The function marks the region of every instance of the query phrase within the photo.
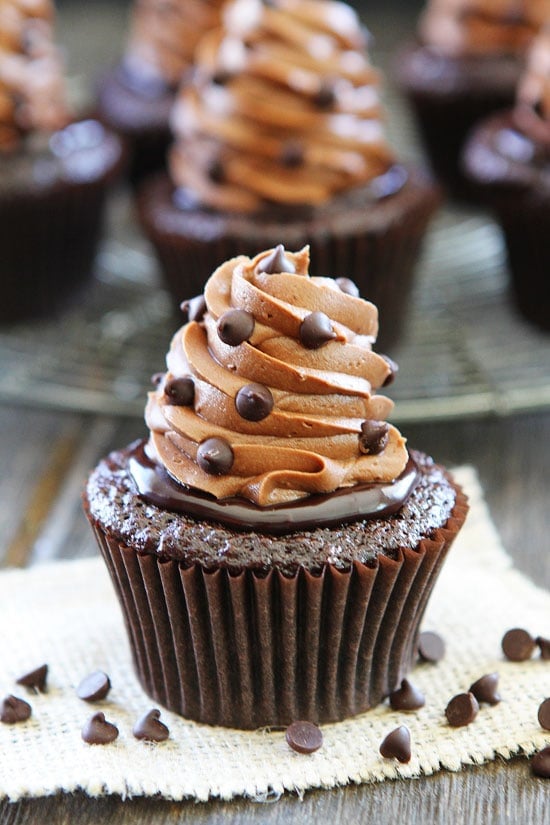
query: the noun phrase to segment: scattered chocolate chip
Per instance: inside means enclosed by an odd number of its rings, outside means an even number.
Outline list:
[[[81,733],[83,739],[86,743],[94,745],[101,745],[113,742],[118,736],[119,732],[117,727],[113,724],[107,721],[103,712],[98,712],[92,715],[84,726]]]
[[[186,316],[188,322],[200,322],[205,314],[207,307],[205,298],[203,294],[201,294],[184,301],[180,304],[180,308]]]
[[[30,718],[32,711],[31,705],[22,699],[11,695],[5,697],[0,706],[0,722],[7,724],[14,724],[25,721]]]
[[[484,675],[474,682],[469,688],[469,692],[473,694],[479,703],[483,702],[492,705],[496,705],[501,701],[501,697],[498,691],[499,676],[497,672]]]
[[[211,475],[222,475],[226,473],[231,469],[234,459],[233,452],[228,442],[224,439],[217,437],[213,437],[201,442],[197,450],[197,462],[201,468],[207,473]]]
[[[362,454],[369,455],[376,455],[382,452],[387,445],[389,438],[389,426],[387,422],[374,420],[366,420],[361,425],[361,432],[358,437],[359,443],[359,449]]]
[[[314,101],[318,108],[324,109],[332,107],[335,101],[335,95],[333,85],[327,81],[323,81],[314,97]]]
[[[540,648],[541,658],[544,660],[550,660],[550,640],[540,636],[538,636],[535,640],[536,645]]]
[[[252,383],[242,387],[238,392],[235,398],[235,406],[240,416],[244,419],[250,421],[258,421],[262,420],[268,416],[272,410],[274,403],[272,394],[268,388],[258,383]]]
[[[435,663],[439,662],[445,656],[445,643],[441,636],[433,631],[424,631],[419,634],[418,643],[418,652],[421,659],[426,662]]]
[[[317,349],[324,345],[336,337],[330,320],[326,314],[320,311],[314,311],[305,317],[300,326],[300,338],[302,345],[308,349]]]
[[[231,74],[228,70],[219,69],[211,76],[211,82],[217,85],[223,86],[231,79]]]
[[[158,742],[165,741],[169,736],[169,729],[164,723],[160,721],[160,711],[157,709],[152,709],[142,717],[137,722],[133,729],[133,734],[136,739]]]
[[[546,730],[550,730],[550,698],[548,698],[543,701],[539,707],[538,712],[538,719],[540,726]]]
[[[256,267],[256,272],[269,274],[280,273],[287,273],[294,274],[296,271],[294,264],[286,255],[284,245],[278,244],[268,255],[260,260]]]
[[[503,652],[507,659],[517,662],[526,660],[530,658],[535,648],[535,641],[529,632],[521,628],[514,628],[507,631],[504,635],[501,643]]]
[[[225,173],[223,165],[219,159],[215,159],[210,162],[207,168],[207,175],[210,180],[214,183],[222,184],[225,178]]]
[[[386,387],[393,383],[396,375],[399,370],[398,364],[392,359],[388,356],[384,354],[380,355],[387,363],[390,369],[390,372],[384,381],[381,387]]]
[[[548,746],[533,755],[531,759],[531,766],[533,774],[542,778],[550,778],[550,746]]]
[[[425,705],[425,696],[406,679],[402,679],[400,688],[391,693],[389,697],[390,705],[392,709],[406,711],[419,709]]]
[[[355,283],[350,279],[346,277],[340,277],[335,279],[335,282],[338,286],[340,290],[344,293],[354,297],[359,297],[360,294],[359,289]]]
[[[164,389],[164,393],[170,405],[179,406],[192,406],[194,402],[195,390],[194,379],[190,376],[178,378],[173,378],[166,382]]]
[[[77,688],[77,696],[84,701],[93,702],[104,699],[108,694],[111,687],[111,683],[107,674],[100,670],[98,670],[86,676],[79,684]]]
[[[162,381],[164,378],[165,373],[161,372],[157,372],[151,376],[151,383],[155,386],[159,386]]]
[[[395,758],[402,763],[406,763],[410,761],[411,755],[411,739],[409,730],[406,726],[401,725],[389,733],[382,742],[379,749],[382,756],[389,759]]]
[[[445,714],[449,725],[456,727],[465,726],[473,722],[476,717],[479,710],[479,705],[477,699],[471,692],[458,694],[451,699],[446,707]]]
[[[225,343],[230,346],[237,346],[244,342],[251,336],[254,329],[255,323],[253,315],[246,310],[236,309],[226,311],[220,317],[217,324],[218,337]]]
[[[297,141],[290,140],[285,142],[281,150],[280,159],[281,164],[289,168],[295,168],[301,165],[304,161],[304,150],[302,144]]]
[[[321,747],[323,743],[323,737],[320,728],[316,725],[307,721],[295,721],[288,726],[286,730],[285,737],[288,744],[292,749],[300,753],[307,754],[313,753]]]
[[[44,664],[39,667],[19,677],[16,681],[17,684],[22,685],[41,693],[46,692],[46,686],[48,671],[48,664]]]

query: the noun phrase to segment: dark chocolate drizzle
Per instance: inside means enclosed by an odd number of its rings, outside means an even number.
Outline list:
[[[141,441],[130,457],[128,466],[138,494],[145,501],[163,509],[182,513],[196,519],[214,521],[238,531],[254,531],[276,535],[331,526],[371,518],[384,518],[398,511],[417,484],[418,472],[416,464],[410,456],[404,471],[393,482],[364,484],[340,489],[329,494],[311,495],[290,503],[261,507],[241,497],[218,499],[207,493],[182,485],[171,477],[163,467],[150,460],[145,451],[145,442]]]

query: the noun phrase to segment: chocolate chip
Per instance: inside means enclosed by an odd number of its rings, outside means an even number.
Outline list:
[[[323,737],[320,728],[316,725],[307,721],[295,721],[288,726],[286,730],[285,737],[288,744],[292,749],[300,753],[307,754],[313,753],[321,747],[323,743]]]
[[[340,277],[335,279],[335,282],[338,286],[340,290],[344,293],[354,297],[359,297],[360,294],[359,289],[355,283],[350,279],[346,277]]]
[[[425,696],[406,679],[402,679],[400,688],[391,693],[389,697],[390,705],[392,709],[406,711],[419,709],[425,705]]]
[[[540,636],[538,636],[535,640],[536,645],[540,648],[541,658],[544,660],[550,660],[550,640]]]
[[[79,698],[85,701],[94,702],[104,699],[108,694],[111,687],[111,683],[107,674],[100,670],[98,670],[86,676],[79,684],[76,691]]]
[[[219,69],[211,76],[211,82],[214,84],[223,86],[231,79],[231,74],[228,70]]]
[[[280,162],[286,167],[291,168],[295,168],[301,165],[304,160],[304,150],[302,144],[297,141],[288,140],[282,147],[280,155]]]
[[[245,310],[237,309],[225,311],[219,319],[217,325],[218,337],[225,343],[230,346],[237,346],[244,342],[251,336],[254,329],[255,323],[253,315]]]
[[[498,691],[498,685],[499,677],[498,673],[485,674],[477,680],[470,686],[469,690],[475,697],[479,703],[483,702],[492,705],[496,705],[501,701],[501,697]]]
[[[535,753],[531,759],[531,766],[533,774],[542,778],[550,778],[550,746],[547,746],[537,753]]]
[[[107,721],[103,712],[96,712],[87,722],[81,732],[82,738],[86,743],[94,745],[101,745],[113,742],[118,736],[119,732],[117,727],[113,724]]]
[[[185,315],[188,322],[200,322],[205,314],[207,307],[205,298],[203,294],[201,294],[190,299],[184,301],[180,304],[180,308]]]
[[[169,736],[169,729],[164,723],[160,721],[160,711],[157,709],[152,709],[142,717],[137,722],[133,729],[133,734],[136,739],[158,742],[165,741]]]
[[[402,763],[409,763],[411,756],[411,741],[409,729],[405,726],[401,725],[389,733],[382,742],[379,749],[382,756],[389,759],[395,758]]]
[[[294,264],[286,255],[284,245],[278,244],[268,255],[260,260],[256,267],[256,272],[269,274],[280,273],[287,273],[294,274],[296,271]]]
[[[268,388],[258,383],[252,383],[242,387],[238,392],[235,399],[235,406],[240,416],[244,419],[250,421],[258,421],[262,420],[268,416],[272,410],[274,403],[272,394]]]
[[[210,180],[214,183],[222,184],[225,178],[225,173],[223,165],[219,159],[215,159],[210,162],[207,168],[207,175]]]
[[[207,473],[211,475],[222,475],[228,472],[232,467],[234,458],[232,449],[229,444],[225,439],[217,437],[213,437],[201,442],[197,450],[197,462],[202,469]]]
[[[387,445],[389,438],[389,426],[387,422],[374,420],[366,420],[361,425],[361,432],[358,437],[359,443],[359,450],[362,454],[369,455],[377,455],[383,451]]]
[[[333,85],[327,81],[323,81],[314,97],[314,101],[317,106],[322,109],[325,109],[333,106],[335,101],[335,95]]]
[[[501,643],[503,652],[507,659],[517,662],[526,660],[530,658],[535,648],[535,641],[529,632],[521,628],[513,628],[505,633]]]
[[[326,314],[320,311],[314,311],[305,317],[300,326],[300,338],[302,345],[308,349],[317,349],[324,345],[336,337],[330,320]]]
[[[194,402],[195,390],[194,379],[190,376],[178,378],[173,378],[166,382],[164,389],[164,393],[170,405],[179,406],[192,406]]]
[[[155,386],[159,386],[162,381],[164,378],[165,373],[161,372],[157,372],[151,376],[151,383]]]
[[[446,707],[445,714],[449,725],[456,727],[465,726],[473,722],[476,717],[479,710],[479,705],[477,699],[471,692],[458,694],[451,699]]]
[[[15,724],[25,721],[30,718],[32,711],[31,705],[25,701],[12,695],[7,695],[0,706],[0,722],[7,724]]]
[[[426,662],[435,663],[439,662],[445,656],[445,643],[440,635],[432,631],[425,631],[419,634],[418,643],[418,652],[421,659]]]
[[[16,681],[17,684],[27,687],[41,693],[46,692],[46,686],[48,671],[48,664],[44,664],[39,667],[19,677]]]
[[[392,359],[388,356],[384,354],[380,355],[387,363],[390,369],[390,372],[384,381],[381,387],[386,387],[393,383],[396,375],[399,370],[398,364]]]
[[[543,701],[539,707],[538,712],[538,719],[540,726],[546,730],[550,730],[550,698],[548,698]]]

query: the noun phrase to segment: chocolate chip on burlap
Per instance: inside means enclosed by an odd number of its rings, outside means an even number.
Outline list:
[[[140,740],[144,740],[154,742],[161,742],[166,740],[169,736],[169,729],[164,723],[160,721],[160,711],[156,708],[151,710],[138,720],[133,729],[133,733],[134,737]]]
[[[531,766],[533,774],[542,778],[550,778],[550,746],[548,746],[533,755],[531,759]]]
[[[17,684],[22,685],[37,692],[44,693],[46,692],[46,686],[48,671],[48,664],[44,664],[39,667],[19,677],[16,681]]]
[[[479,703],[482,702],[492,705],[496,705],[501,701],[501,697],[498,691],[499,674],[495,673],[486,674],[478,679],[470,686],[469,690],[475,697]]]
[[[113,724],[107,721],[103,712],[96,712],[85,724],[81,732],[82,738],[86,743],[94,745],[102,745],[111,743],[118,737],[119,733],[118,728]]]
[[[109,692],[111,687],[111,683],[107,674],[100,670],[97,670],[84,677],[78,686],[76,691],[79,698],[85,701],[92,702],[99,701],[105,698]]]
[[[255,322],[253,315],[248,311],[240,309],[231,309],[222,314],[218,320],[217,327],[218,336],[223,342],[229,346],[238,346],[249,338],[254,330]]]
[[[331,340],[337,337],[334,331],[330,320],[326,314],[320,311],[314,311],[305,317],[300,326],[300,339],[303,346],[308,349],[317,349],[326,344]]]
[[[546,730],[550,730],[550,698],[546,698],[539,707],[538,712],[538,719],[540,726]]]
[[[421,659],[426,662],[435,663],[439,662],[445,656],[445,643],[440,635],[432,631],[425,631],[420,633],[418,640],[418,653]]]
[[[448,723],[453,727],[460,727],[469,725],[476,717],[479,710],[479,705],[477,700],[471,692],[458,694],[451,699],[446,708],[445,713]]]
[[[518,662],[527,660],[531,657],[535,647],[535,641],[529,632],[521,628],[514,628],[507,631],[504,635],[501,643],[504,654],[510,661]]]
[[[31,705],[22,699],[11,695],[5,697],[0,706],[0,722],[7,724],[14,724],[23,722],[30,718],[32,711]]]
[[[316,725],[307,721],[295,721],[288,726],[285,733],[285,738],[289,746],[294,750],[300,753],[307,754],[313,753],[321,747],[323,743],[323,737],[320,728]]]
[[[390,694],[389,698],[391,709],[398,710],[406,711],[419,709],[425,705],[425,698],[423,694],[406,679],[403,679],[401,683],[400,688]]]
[[[539,636],[535,639],[535,644],[539,647],[540,651],[541,658],[544,660],[550,660],[550,639]]]
[[[379,749],[382,756],[389,759],[395,758],[402,763],[406,763],[410,761],[411,755],[411,739],[409,730],[406,726],[401,725],[389,733],[382,742]]]

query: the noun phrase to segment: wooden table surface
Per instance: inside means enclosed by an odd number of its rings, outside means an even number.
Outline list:
[[[273,804],[244,801],[200,803],[139,799],[122,801],[117,796],[93,800],[81,793],[13,803],[0,802],[1,825],[16,823],[172,823],[269,823],[283,825],[290,822],[389,823],[550,823],[549,781],[532,777],[527,759],[517,758],[507,762],[501,760],[454,774],[442,772],[432,777],[311,792],[301,800],[289,793]],[[142,420],[36,408],[27,403],[0,405],[0,566],[25,566],[33,563],[96,555],[95,543],[81,510],[80,495],[86,474],[109,449],[119,447],[146,432]],[[477,469],[492,514],[506,548],[520,570],[550,589],[550,554],[548,550],[548,468],[550,436],[550,409],[531,414],[410,425],[402,428],[410,444],[429,453],[448,466],[470,462]],[[62,29],[68,41],[83,43],[82,60],[108,61],[124,20],[118,7],[102,3],[81,3],[82,15],[75,13],[76,4],[62,6]]]

